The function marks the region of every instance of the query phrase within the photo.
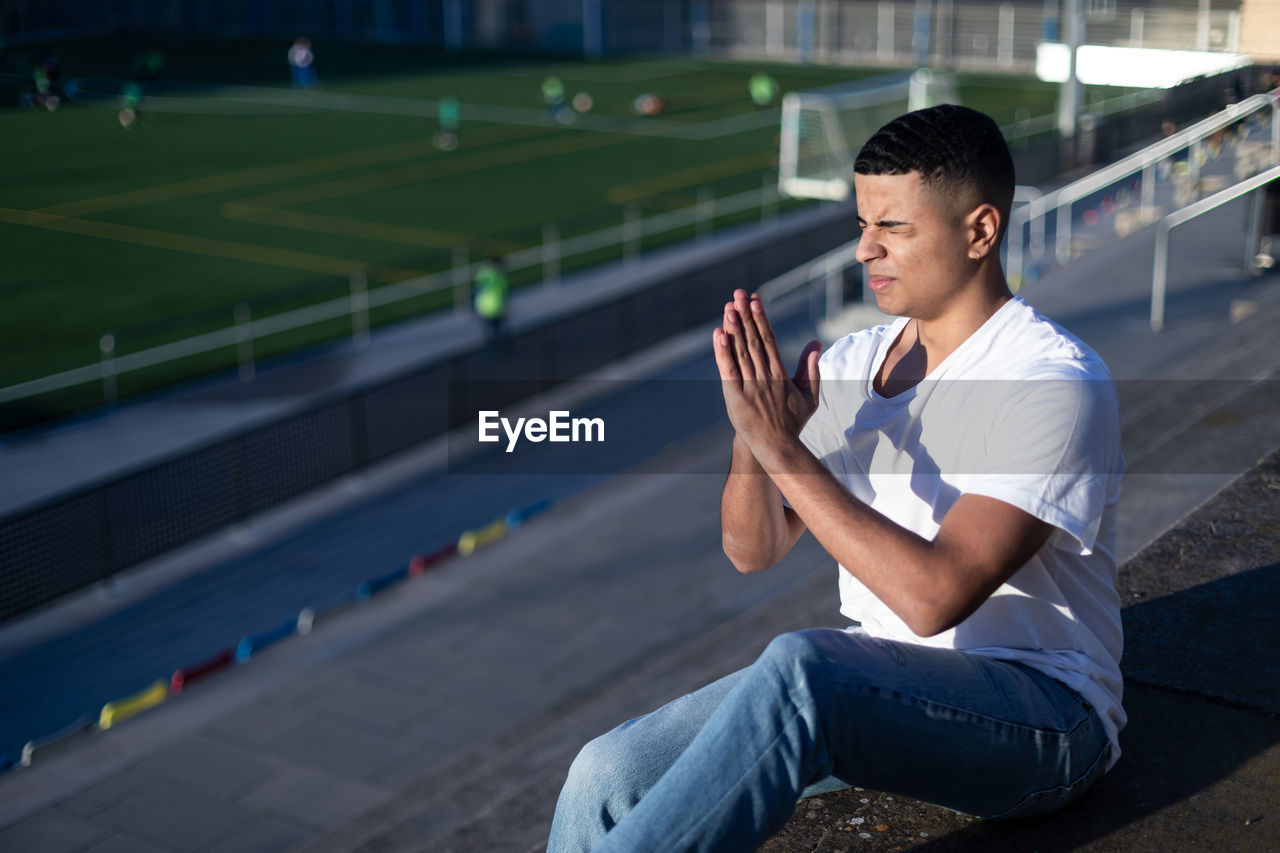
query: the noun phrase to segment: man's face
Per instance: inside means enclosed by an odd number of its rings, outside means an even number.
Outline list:
[[[857,206],[862,233],[856,255],[867,267],[869,287],[875,295],[877,305],[884,313],[930,320],[942,313],[974,272],[974,262],[969,258],[968,234],[963,203],[954,204],[923,185],[919,171],[901,175],[854,175]]]

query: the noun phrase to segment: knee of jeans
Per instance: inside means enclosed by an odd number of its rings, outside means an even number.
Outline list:
[[[828,659],[821,647],[819,635],[811,630],[804,630],[776,636],[768,645],[758,661],[768,667],[787,683],[791,689],[811,693],[818,684],[811,676]]]
[[[631,775],[627,770],[635,762],[635,753],[629,746],[626,736],[615,729],[591,740],[583,746],[570,767],[566,786],[607,800],[616,795],[627,795],[626,791],[617,790]]]

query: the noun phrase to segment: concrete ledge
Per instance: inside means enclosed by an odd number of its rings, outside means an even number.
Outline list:
[[[1280,693],[1280,648],[1275,641],[1280,620],[1280,451],[1276,451],[1136,555],[1122,569],[1120,585],[1126,632],[1126,706],[1131,720],[1121,736],[1124,754],[1117,766],[1086,795],[1066,809],[1047,816],[1003,822],[984,822],[891,794],[853,789],[803,800],[787,826],[761,849],[778,853],[905,850],[950,851],[1070,851],[1280,850]]]

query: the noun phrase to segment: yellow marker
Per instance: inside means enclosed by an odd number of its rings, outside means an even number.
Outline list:
[[[109,729],[114,725],[151,708],[165,701],[169,694],[169,686],[166,680],[158,680],[151,686],[131,696],[105,704],[101,710],[98,723],[100,729]]]
[[[464,532],[459,539],[457,549],[459,554],[465,556],[470,555],[476,548],[490,543],[502,537],[506,531],[506,524],[505,519],[499,519],[478,530]]]

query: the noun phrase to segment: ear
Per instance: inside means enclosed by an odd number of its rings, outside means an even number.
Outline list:
[[[998,250],[998,241],[1002,223],[1000,212],[993,204],[983,203],[973,209],[966,218],[968,241],[968,255],[970,259],[981,261]]]

